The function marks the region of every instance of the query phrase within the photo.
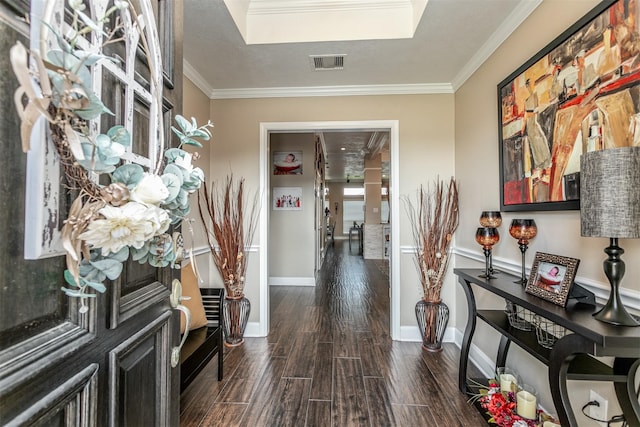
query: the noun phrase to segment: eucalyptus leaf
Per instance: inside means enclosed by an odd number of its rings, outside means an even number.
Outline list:
[[[181,188],[182,183],[181,182],[181,178],[172,173],[164,173],[161,178],[169,192],[169,194],[163,202],[165,204],[171,203],[177,196]]]
[[[85,281],[85,284],[98,292],[103,293],[106,291],[106,287],[103,283],[90,281]]]
[[[103,282],[106,278],[106,276],[100,269],[96,268],[88,262],[83,261],[80,266],[80,274],[82,278],[86,281],[90,281]]]
[[[120,144],[124,146],[129,146],[131,143],[131,135],[124,126],[118,125],[114,126],[108,130],[107,134],[113,142]]]
[[[149,244],[145,243],[142,247],[138,249],[133,247],[131,249],[131,254],[132,260],[137,261],[143,263],[142,259],[146,259],[145,257],[148,255],[149,251]]]
[[[206,141],[210,139],[210,135],[207,131],[200,129],[195,129],[189,136],[193,138],[200,138]]]
[[[81,291],[78,291],[62,287],[61,286],[61,290],[68,296],[73,297],[91,298],[95,298],[97,296],[94,294],[88,294]]]
[[[183,168],[173,163],[166,165],[164,172],[165,174],[169,173],[177,176],[180,180],[180,185],[182,186],[184,182],[184,181],[189,179],[189,173]]]
[[[112,175],[112,180],[123,184],[127,186],[130,190],[134,188],[142,179],[144,175],[144,169],[140,165],[136,164],[126,164],[117,168]]]
[[[85,159],[75,159],[85,170],[97,173],[110,173],[115,169],[113,165],[107,164],[103,162],[99,156],[94,156],[94,150],[95,146],[91,143],[87,142],[82,142],[81,144],[82,150],[84,154]]]
[[[71,46],[64,37],[63,37],[57,32],[55,28],[48,23],[44,21],[40,22],[48,27],[51,32],[55,37],[57,42],[60,49],[66,52],[70,52],[72,51],[72,47]]]
[[[192,129],[192,126],[190,122],[185,118],[181,115],[176,115],[174,119],[185,133],[187,131]]]
[[[110,253],[109,258],[116,260],[120,262],[124,262],[128,259],[130,251],[128,246],[125,246],[119,251],[115,253]]]
[[[73,111],[81,118],[87,120],[91,120],[98,117],[101,114],[106,113],[112,115],[114,115],[102,102],[94,93],[90,91],[86,91],[90,102],[90,105],[85,109],[77,109]]]
[[[100,134],[96,136],[95,141],[97,147],[101,149],[107,148],[112,144],[111,139],[108,135],[102,134]]]
[[[95,268],[99,270],[104,274],[111,280],[114,280],[119,277],[123,269],[123,265],[120,261],[112,259],[107,258],[97,261],[92,261],[91,263]]]
[[[187,154],[184,150],[177,148],[170,148],[165,151],[164,156],[167,160],[169,163],[173,163],[178,157],[182,158]]]
[[[198,147],[202,147],[203,145],[199,142],[198,141],[191,138],[186,138],[183,143],[187,145],[195,146]]]
[[[77,287],[79,287],[79,285],[76,281],[75,277],[73,275],[69,270],[65,270],[64,273],[64,278],[66,282],[70,285]]]

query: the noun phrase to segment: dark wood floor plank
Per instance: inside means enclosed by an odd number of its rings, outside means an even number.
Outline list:
[[[365,260],[341,241],[336,241],[335,246],[329,248],[323,267],[318,273],[317,287],[270,287],[270,330],[267,338],[247,338],[242,346],[224,349],[224,381],[217,382],[215,357],[181,396],[181,425],[186,427],[197,426],[313,426],[332,427],[355,426],[447,426],[478,427],[486,424],[478,412],[467,403],[467,397],[456,389],[459,351],[453,344],[444,344],[442,353],[428,353],[422,350],[420,343],[392,341],[390,337],[388,261]],[[469,366],[470,374],[478,377],[473,366]]]
[[[267,404],[263,405],[261,411],[252,411],[251,416],[242,421],[246,426],[299,426],[304,425],[306,417],[311,383],[311,379],[297,378],[285,378],[281,379],[277,385],[268,396],[266,400]]]
[[[295,337],[295,342],[289,355],[286,367],[283,375],[287,377],[304,378],[312,378],[316,361],[317,341],[317,335],[313,332],[300,332]]]
[[[393,404],[392,408],[394,415],[395,422],[394,426],[445,426],[449,427],[449,424],[444,423],[432,413],[428,406],[420,405],[401,405]],[[470,424],[468,426],[480,426],[483,424]]]
[[[386,385],[384,378],[365,377],[364,382],[370,417],[371,426],[394,426],[398,424],[395,418],[394,412]]]
[[[306,420],[305,427],[331,427],[331,401],[325,400],[310,400],[308,403],[308,408]]]
[[[333,380],[334,386],[332,404],[332,415],[333,425],[338,426],[369,426],[369,418],[360,359],[356,358],[336,358],[334,361],[334,371]]]
[[[381,377],[388,376],[389,365],[386,361],[386,355],[389,354],[391,342],[389,341],[382,343],[377,342],[374,338],[372,332],[363,332],[359,335],[358,346],[360,349],[360,356],[362,361],[363,371],[363,375],[366,377]]]
[[[218,426],[232,427],[245,425],[241,421],[244,413],[248,406],[248,404],[225,403],[214,403],[210,410],[200,425],[203,427]],[[185,425],[182,422],[181,425]]]
[[[268,354],[257,354],[252,357],[245,357],[238,366],[234,375],[227,380],[225,386],[219,395],[217,401],[221,402],[236,403],[249,403],[255,391],[260,385],[265,371],[272,363]]]
[[[312,388],[310,398],[320,400],[331,400],[333,380],[333,343],[318,342],[317,344],[316,355],[316,362],[314,367]]]
[[[259,381],[254,384],[254,389],[251,397],[251,401],[242,420],[244,426],[258,426],[267,424],[259,424],[258,421],[266,417],[268,418],[271,411],[278,409],[280,402],[273,399],[274,394],[282,377],[283,370],[287,360],[283,358],[272,358]]]

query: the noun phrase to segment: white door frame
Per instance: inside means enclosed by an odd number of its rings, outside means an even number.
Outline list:
[[[309,122],[260,122],[260,190],[262,197],[259,221],[260,255],[259,259],[260,279],[260,312],[258,330],[259,336],[267,336],[269,331],[269,297],[268,280],[269,216],[271,207],[270,203],[269,174],[271,170],[271,165],[269,141],[269,134],[276,132],[310,132],[336,130],[344,131],[353,130],[388,129],[390,133],[390,172],[391,176],[390,197],[391,248],[390,283],[391,287],[390,298],[390,330],[392,339],[400,340],[400,284],[399,263],[400,259],[399,226],[399,120],[363,120],[361,121],[331,121]]]

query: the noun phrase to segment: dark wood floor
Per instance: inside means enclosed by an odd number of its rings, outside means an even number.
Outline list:
[[[247,338],[243,346],[225,350],[224,381],[217,382],[215,358],[181,396],[181,426],[452,426],[481,426],[486,424],[480,415],[457,389],[458,348],[451,344],[444,344],[444,351],[435,354],[423,351],[419,343],[395,342],[389,338],[389,292],[388,271],[384,262],[364,260],[354,252],[349,254],[348,244],[337,240],[329,250],[316,287],[274,287],[270,288],[271,310],[270,335],[266,338]]]

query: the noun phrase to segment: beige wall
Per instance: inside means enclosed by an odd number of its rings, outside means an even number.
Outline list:
[[[315,234],[314,230],[315,208],[315,194],[314,190],[315,176],[315,137],[313,133],[280,133],[271,135],[270,148],[272,153],[277,151],[292,152],[302,151],[303,175],[274,175],[270,173],[269,216],[270,237],[269,244],[269,277],[277,280],[281,278],[305,278],[313,281],[315,262]],[[302,210],[273,210],[273,187],[302,187]]]
[[[597,0],[568,1],[547,0],[513,33],[493,55],[455,94],[456,176],[460,183],[461,219],[455,245],[460,249],[480,253],[480,248],[474,240],[474,233],[481,210],[499,210],[497,84],[597,4]],[[534,218],[538,226],[538,234],[530,243],[526,265],[530,266],[537,250],[581,259],[576,281],[601,283],[604,290],[608,290],[608,283],[602,271],[603,249],[608,243],[607,239],[580,238],[580,218],[578,210],[561,212],[539,212],[503,213],[503,224],[500,228],[501,240],[494,250],[494,258],[499,261],[520,265],[520,253],[514,239],[509,236],[508,225],[513,218]],[[549,394],[546,368],[526,354],[517,351],[506,361],[544,393],[542,403],[548,408],[553,408]],[[640,264],[634,262],[640,255],[640,240],[623,240],[619,243],[625,250],[624,258],[627,262],[627,271],[622,286],[640,292]],[[577,413],[588,400],[589,389],[604,390],[609,394],[609,416],[620,412],[611,406],[616,400],[609,385],[590,383],[576,383],[569,387],[573,398],[572,404]],[[475,342],[489,357],[495,357],[498,340],[492,331],[480,324]],[[458,289],[457,302],[457,323],[460,327],[466,323],[465,297]],[[485,297],[479,299],[483,303],[500,307],[505,302]],[[457,266],[479,265],[467,259],[458,258]],[[593,425],[584,418],[580,418],[578,425]]]
[[[194,117],[199,125],[203,125],[210,119],[209,112],[209,98],[188,79],[184,77],[183,82],[183,116],[189,120]],[[185,240],[185,248],[189,249],[192,247],[197,251],[207,247],[207,242],[198,212],[197,201],[197,196],[194,194],[190,199],[191,211],[187,218],[189,218],[194,232],[192,233],[187,223],[183,225],[182,230]],[[208,182],[210,175],[210,145],[216,142],[215,127],[212,131],[213,137],[211,140],[202,142],[203,148],[188,146],[183,147],[187,151],[199,153],[200,158],[193,162],[194,166],[200,167],[204,171],[205,179]],[[197,257],[196,261],[201,278],[204,283],[200,286],[207,287],[213,286],[210,279],[210,268],[214,268],[208,251]]]
[[[211,116],[216,126],[214,143],[211,147],[210,177],[214,179],[222,177],[231,170],[238,176],[245,176],[249,188],[258,188],[260,176],[259,160],[260,122],[399,120],[399,161],[402,166],[399,171],[400,194],[413,193],[420,184],[429,182],[437,176],[448,177],[454,173],[454,97],[450,94],[432,95],[375,96],[246,99],[211,100]],[[420,296],[417,274],[410,259],[407,268],[402,268],[400,282],[401,292],[399,296],[401,311],[401,325],[415,327],[414,306]],[[252,304],[251,321],[258,321],[260,311],[258,282],[248,282],[246,293]],[[401,221],[400,245],[412,245],[410,234],[405,221]],[[453,306],[453,289],[456,281],[451,280],[445,293],[445,301]],[[257,271],[258,256],[252,256],[250,261]],[[255,244],[260,244],[257,233]],[[407,254],[400,257],[408,258]]]

